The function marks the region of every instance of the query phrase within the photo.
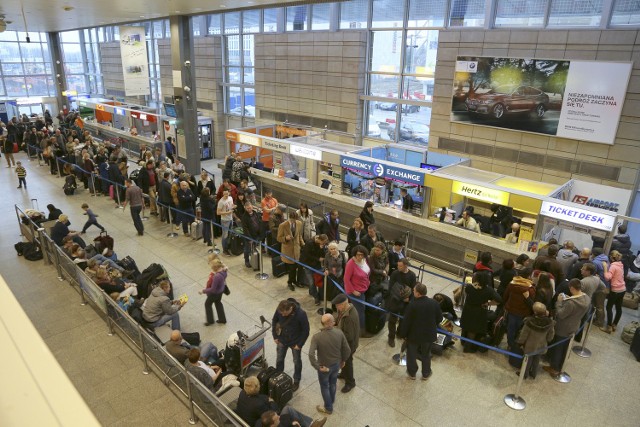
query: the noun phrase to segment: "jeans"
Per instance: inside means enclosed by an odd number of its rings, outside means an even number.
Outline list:
[[[215,304],[217,314],[219,322],[226,322],[226,318],[223,303],[222,305],[221,299],[223,294],[208,294],[205,303],[205,311],[206,315],[207,323],[214,323],[214,317],[212,307],[213,304]]]
[[[212,243],[212,219],[203,217],[203,241],[206,243]]]
[[[100,229],[102,230],[100,231],[105,231],[105,228],[96,221],[98,220],[88,220],[83,227],[82,232],[86,232],[86,231],[89,227],[93,225]]]
[[[209,342],[202,344],[200,347],[200,351],[201,355],[200,358],[201,360],[206,362],[211,358],[217,359],[217,350],[215,346],[210,342]]]
[[[338,374],[340,366],[340,363],[336,363],[328,367],[330,371],[326,372],[322,372],[318,369],[318,378],[325,409],[331,412],[333,411],[333,405],[335,398]]]
[[[509,313],[507,315],[507,337],[508,345],[511,352],[517,347],[516,339],[519,331],[522,326],[523,322],[523,317],[521,316]]]
[[[352,294],[348,295],[358,314],[360,325],[361,332],[365,330],[365,306],[361,302],[365,301],[365,295],[361,294],[360,296],[356,296]]]
[[[345,361],[345,365],[342,369],[341,374],[344,380],[346,385],[353,387],[355,387],[356,383],[354,378],[353,359],[353,353],[351,353],[350,357]]]
[[[301,427],[309,427],[313,423],[313,419],[299,412],[290,406],[286,405],[280,413],[280,417],[289,417],[291,422],[298,421]]]
[[[309,295],[313,297],[317,301],[320,297],[318,290],[318,289],[315,285],[314,279],[313,276],[314,272],[308,269],[304,269],[305,279],[305,280],[309,287]]]
[[[431,347],[432,343],[429,342],[425,343],[414,343],[408,342],[407,345],[406,359],[407,363],[407,372],[410,376],[415,377],[418,369],[417,360],[419,358],[422,362],[422,377],[428,377],[431,373]]]
[[[294,373],[293,378],[294,382],[300,382],[301,378],[302,364],[301,349],[296,350],[291,347],[291,349],[294,365]],[[280,343],[277,345],[277,349],[276,370],[283,372],[284,370],[284,364],[287,352],[290,347],[288,347]]]
[[[561,372],[563,367],[564,360],[567,352],[569,348],[570,341],[568,340],[563,343],[555,346],[548,349],[547,354],[550,365],[551,368],[556,371]],[[550,345],[552,345],[558,342],[567,338],[561,336],[555,335]]]
[[[141,219],[140,215],[142,210],[142,206],[130,206],[130,211],[133,222],[138,234],[142,234],[144,231],[144,226]]]
[[[625,292],[615,292],[611,291],[607,297],[606,311],[607,313],[607,326],[617,325],[621,317],[622,313],[622,302],[624,298]],[[615,318],[613,318],[613,308],[615,304],[616,312]]]
[[[19,188],[23,186],[26,188],[27,188],[26,179],[22,177],[17,179],[19,180]]]
[[[171,321],[171,326],[172,330],[180,330],[180,322],[179,313],[177,312],[172,315],[162,315],[160,319],[154,322],[153,321],[152,327],[155,328],[163,325]]]
[[[223,251],[227,251],[228,250],[229,242],[229,234],[230,236],[229,230],[231,226],[232,222],[233,221],[229,221],[223,220],[222,222],[221,220],[222,230],[222,245]]]
[[[91,258],[91,259],[95,260],[100,264],[108,263],[107,264],[108,266],[121,272],[123,272],[124,268],[115,263],[112,259],[108,258],[101,254],[96,254],[96,255]]]

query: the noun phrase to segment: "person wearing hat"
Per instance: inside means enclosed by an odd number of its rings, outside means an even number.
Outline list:
[[[345,385],[340,391],[346,393],[352,390],[355,386],[355,382],[353,370],[353,356],[359,345],[360,329],[360,324],[357,310],[350,302],[346,294],[338,294],[331,302],[336,307],[337,313],[336,325],[344,334],[351,350],[351,353],[338,377],[345,380]]]

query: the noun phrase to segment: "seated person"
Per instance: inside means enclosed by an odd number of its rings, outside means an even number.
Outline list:
[[[108,294],[118,292],[119,297],[132,296],[136,296],[138,295],[136,283],[128,283],[112,278],[108,271],[101,267],[96,273],[95,280],[97,285]]]
[[[86,243],[79,237],[78,232],[70,230],[68,227],[69,225],[68,216],[62,213],[54,225],[51,229],[50,234],[51,239],[59,246],[63,246],[63,237],[70,236],[74,242],[80,245],[80,247],[84,249]]]
[[[49,221],[56,220],[60,217],[59,216],[63,214],[61,210],[57,208],[52,204],[48,204],[47,207],[49,213],[47,218]]]
[[[112,260],[100,254],[97,254],[88,260],[86,257],[86,252],[76,244],[72,244],[70,257],[74,260],[74,263],[79,264],[80,267],[85,269],[89,267],[89,261],[94,261],[90,264],[94,267],[91,272],[95,274],[95,262],[100,266],[104,266],[116,270],[121,273],[121,277],[128,277],[135,272],[132,270],[126,270],[122,267]]]
[[[183,339],[179,330],[175,330],[171,332],[170,340],[165,345],[167,351],[177,360],[181,363],[184,364],[188,357],[188,354],[191,349],[196,347],[191,345]],[[200,360],[204,362],[217,360],[217,348],[210,342],[206,343],[202,343],[199,348],[200,352]]]
[[[168,297],[171,291],[171,283],[164,279],[151,293],[150,297],[146,301],[143,307],[143,311],[142,318],[154,328],[161,326],[170,321],[173,330],[180,330],[180,323],[179,310],[187,303],[179,300],[172,300]]]
[[[245,379],[243,390],[240,393],[237,403],[236,413],[250,426],[254,426],[264,412],[277,410],[277,406],[273,400],[266,395],[260,394],[260,384],[258,378],[255,376],[251,376]]]
[[[223,370],[219,367],[214,365],[210,366],[200,360],[200,350],[195,347],[189,350],[187,359],[184,363],[187,370],[206,387],[211,391],[215,393],[215,381]]]
[[[313,421],[311,418],[297,411],[289,406],[285,406],[279,416],[274,410],[266,411],[260,418],[262,427],[288,427],[292,426],[309,427],[322,427],[326,422],[327,418],[325,417],[321,419]]]
[[[458,319],[457,315],[454,308],[454,304],[450,297],[441,293],[436,293],[433,297],[439,304],[442,312],[444,316],[448,318],[449,320],[454,321]]]
[[[471,215],[468,210],[465,210],[460,218],[455,223],[456,225],[461,226],[466,229],[474,231],[481,233],[480,228],[477,222]]]

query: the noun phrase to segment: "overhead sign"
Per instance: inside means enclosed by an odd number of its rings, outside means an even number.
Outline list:
[[[341,156],[341,166],[345,168],[358,170],[366,172],[378,177],[396,180],[417,185],[424,185],[425,172],[415,171],[405,166],[404,168],[398,167],[384,163],[378,162],[372,162],[353,158],[345,156]]]
[[[66,90],[68,91],[63,91],[62,94],[64,96],[68,96],[66,97],[73,96],[77,96],[78,92],[75,90]]]
[[[230,141],[235,142],[239,141],[238,140],[238,134],[235,132],[230,131],[226,131],[225,134],[225,138]]]
[[[254,146],[260,146],[261,144],[261,138],[256,136],[243,134],[237,134],[237,141],[242,143],[247,144]]]
[[[124,80],[124,87],[126,96],[150,95],[149,70],[145,32],[145,28],[141,26],[119,26],[120,46]]]
[[[540,214],[546,216],[560,220],[606,231],[610,231],[614,228],[615,222],[615,216],[608,215],[554,202],[547,201],[543,201]]]
[[[270,139],[264,138],[262,141],[262,147],[265,148],[275,151],[289,153],[289,149],[290,145],[286,143],[280,142],[274,139]]]
[[[509,201],[509,193],[502,191],[488,188],[474,184],[471,184],[458,181],[453,181],[452,188],[453,193],[468,197],[472,199],[484,201],[490,203],[495,203],[506,206]]]
[[[320,161],[322,158],[322,151],[314,148],[301,146],[300,145],[290,144],[290,154],[302,157]]]

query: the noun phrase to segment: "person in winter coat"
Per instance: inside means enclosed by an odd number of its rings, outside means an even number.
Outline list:
[[[344,287],[346,292],[357,311],[360,324],[361,334],[365,334],[365,307],[361,302],[365,300],[365,294],[369,287],[370,283],[369,276],[371,269],[367,261],[369,251],[363,246],[359,245],[352,249],[353,255],[346,264],[344,278]]]
[[[563,343],[553,347],[548,350],[548,357],[550,365],[542,368],[552,376],[557,376],[562,370],[566,354],[569,349],[570,340],[564,340],[577,332],[580,326],[581,320],[588,310],[590,306],[590,299],[581,289],[581,282],[577,279],[573,279],[569,281],[569,289],[570,295],[561,294],[558,298],[556,305],[556,322],[555,335],[551,344],[553,344],[563,341]]]
[[[615,235],[612,243],[611,250],[616,250],[623,256],[627,255],[632,254],[631,249],[632,243],[630,237],[627,233],[627,228],[626,224],[621,224],[618,228],[619,234]]]
[[[226,319],[224,307],[221,301],[223,295],[226,289],[227,267],[218,259],[214,259],[210,264],[212,272],[211,272],[205,288],[198,293],[202,294],[206,294],[207,296],[205,303],[206,323],[203,325],[208,326],[214,324],[214,318],[212,307],[213,304],[215,304],[218,320],[215,322],[221,324],[226,324]]]
[[[547,306],[537,301],[533,306],[533,310],[534,316],[525,318],[523,327],[518,338],[518,342],[522,347],[524,354],[532,353],[546,347],[549,342],[553,339],[555,333],[554,322],[548,315]],[[547,352],[546,350],[529,357],[525,370],[524,379],[530,376],[533,380],[536,378],[541,355]],[[520,375],[519,370],[515,374]]]
[[[200,195],[201,216],[204,222],[203,227],[203,241],[208,246],[212,246],[212,222],[214,222],[217,207],[215,200],[211,195],[209,187],[204,187]]]
[[[472,275],[472,283],[465,285],[465,291],[466,297],[461,316],[462,337],[472,339],[478,341],[482,340],[487,333],[488,321],[488,312],[487,307],[492,304],[502,303],[502,299],[494,289],[483,280],[483,273],[479,271]],[[464,340],[463,345],[463,351],[466,353],[473,353],[477,351],[486,352],[484,347],[479,348],[474,344]]]
[[[574,263],[578,260],[579,256],[574,252],[575,246],[572,241],[566,241],[563,246],[563,248],[559,250],[556,259],[560,264],[565,278],[569,278],[569,274]]]
[[[348,230],[347,237],[347,246],[345,252],[351,257],[351,250],[356,246],[360,244],[362,239],[366,234],[366,230],[364,228],[364,224],[360,218],[355,218],[352,227]]]
[[[322,270],[322,265],[324,260],[325,254],[324,246],[330,241],[325,234],[319,234],[305,243],[300,254],[300,262],[305,265],[317,270]],[[315,283],[314,277],[318,274],[306,268],[305,269],[305,276],[306,282],[309,287],[309,293],[314,299],[316,305],[320,305],[321,296],[318,288]]]
[[[161,326],[170,321],[172,330],[180,330],[180,322],[179,311],[186,303],[186,301],[174,300],[170,300],[169,295],[171,291],[171,285],[169,281],[164,280],[151,292],[151,296],[147,299],[142,309],[142,316],[145,321],[151,323],[153,328]]]
[[[382,235],[377,229],[376,224],[370,224],[367,230],[367,234],[363,237],[362,236],[361,245],[367,248],[368,251],[371,251],[377,242],[385,243],[384,237]]]
[[[374,203],[370,201],[367,201],[364,206],[359,216],[363,223],[365,229],[368,229],[369,225],[375,224],[375,219],[373,215]]]
[[[395,338],[397,334],[398,317],[403,315],[412,295],[413,288],[416,284],[416,276],[414,272],[408,269],[410,265],[408,259],[404,258],[398,261],[398,269],[391,274],[389,284],[389,296],[386,303],[386,308],[390,313],[388,321],[388,345],[395,348]]]
[[[303,230],[302,231],[302,237],[305,242],[314,236],[316,232],[316,228],[313,215],[313,211],[309,209],[307,203],[301,203],[299,208],[296,212],[299,217],[299,219],[302,223]]]
[[[367,292],[367,298],[372,297],[377,293],[382,291],[382,283],[388,276],[388,265],[389,267],[388,255],[384,243],[380,242],[376,242],[370,253],[368,260],[368,263],[371,268],[370,279],[370,286]]]
[[[277,229],[277,241],[281,244],[282,262],[287,264],[288,272],[288,279],[287,283],[290,290],[294,292],[297,282],[298,264],[296,263],[300,258],[301,247],[305,244],[302,238],[302,223],[298,220],[298,216],[296,212],[291,212],[288,219],[280,224]]]
[[[592,251],[593,258],[592,261],[596,269],[597,274],[604,283],[608,290],[610,287],[610,281],[606,278],[604,273],[605,269],[609,267],[609,257],[603,253],[603,248],[593,248]]]
[[[298,302],[293,297],[280,302],[272,318],[272,335],[277,347],[277,352],[276,369],[281,372],[284,372],[284,363],[288,349],[291,349],[294,363],[294,370],[293,381],[294,379],[293,391],[298,390],[302,371],[302,365],[301,350],[309,336],[310,327],[307,315]]]
[[[615,332],[618,323],[622,314],[622,303],[626,291],[626,287],[624,275],[624,268],[621,260],[623,255],[619,252],[615,250],[610,252],[611,265],[607,267],[606,263],[603,264],[604,274],[605,278],[610,282],[610,291],[607,297],[607,303],[606,307],[607,317],[607,323],[605,327],[600,329],[607,333]],[[614,319],[612,310],[615,305],[616,310],[616,314]]]
[[[331,300],[340,292],[333,283],[335,282],[343,286],[343,281],[344,271],[346,264],[344,253],[339,250],[339,245],[335,242],[330,242],[327,246],[328,250],[323,261],[324,275],[327,276],[327,299]]]
[[[497,289],[498,294],[502,296],[504,293],[508,285],[512,281],[516,274],[515,265],[514,260],[510,259],[505,259],[502,264],[502,268],[498,270],[494,274],[494,276],[499,278],[499,285]]]
[[[517,334],[521,327],[525,318],[532,314],[531,308],[527,301],[528,297],[535,299],[536,290],[531,280],[527,277],[520,276],[516,276],[508,286],[504,294],[505,309],[507,313],[507,339],[510,351],[517,350],[516,340]],[[522,273],[531,271],[526,269]]]
[[[210,192],[210,195],[215,193],[216,191],[214,182],[209,175],[207,171],[202,170],[200,176],[201,178],[197,185],[198,190],[196,194],[200,197],[204,188],[208,188]]]
[[[335,209],[330,210],[324,217],[316,226],[316,233],[326,235],[330,241],[340,242],[340,234],[339,227],[340,223],[339,218],[339,212]]]

